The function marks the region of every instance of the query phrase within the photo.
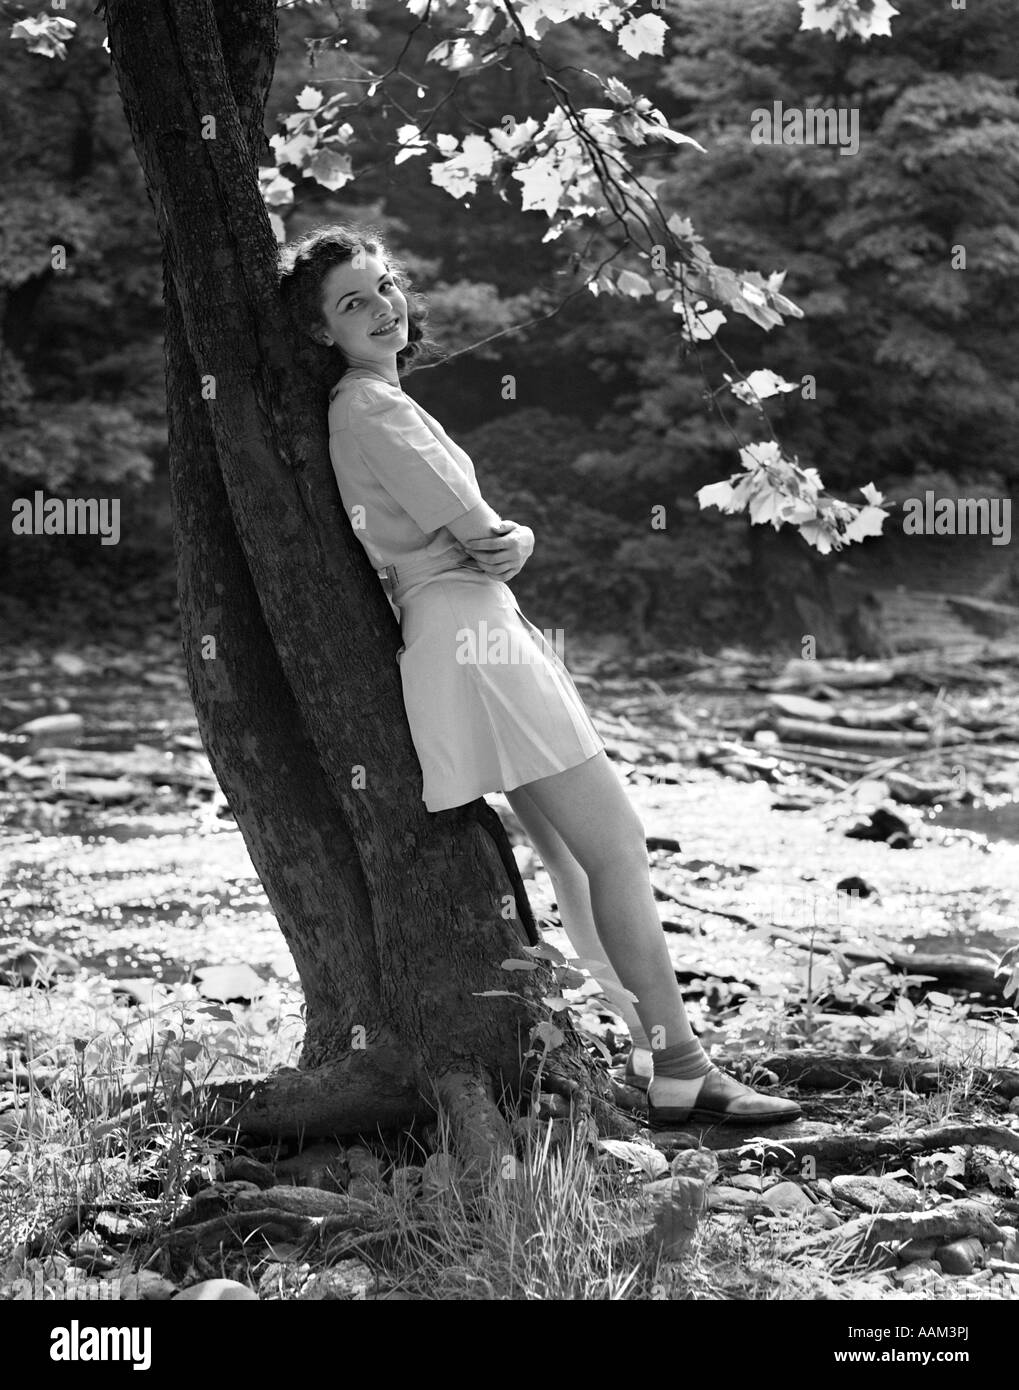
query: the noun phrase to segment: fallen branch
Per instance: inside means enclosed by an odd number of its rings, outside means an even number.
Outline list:
[[[955,988],[1004,1001],[1004,976],[995,975],[996,964],[993,959],[962,955],[939,955],[905,952],[891,946],[879,948],[854,947],[807,938],[792,928],[776,925],[759,928],[775,938],[820,954],[836,954],[855,964],[884,963],[897,972],[919,976],[926,976],[948,988]]]
[[[905,748],[924,749],[960,743],[972,736],[967,731],[945,732],[936,741],[930,734],[903,730],[883,730],[847,727],[779,716],[775,721],[775,727],[780,737],[829,745],[833,744],[856,748],[899,749]]]
[[[848,1134],[798,1139],[768,1140],[765,1135],[753,1138],[754,1154],[782,1165],[799,1164],[805,1159],[811,1160],[818,1175],[844,1172],[847,1166],[865,1167],[880,1159],[906,1157],[962,1145],[978,1145],[1019,1154],[1019,1134],[1005,1127],[990,1125],[954,1125],[902,1134],[890,1134],[887,1130],[876,1134]],[[747,1148],[744,1146],[714,1150],[721,1169],[737,1169],[747,1160]]]
[[[1007,1100],[1019,1095],[1019,1070],[1012,1068],[951,1067],[929,1059],[908,1059],[851,1054],[845,1055],[797,1051],[763,1059],[759,1065],[775,1073],[781,1083],[794,1083],[804,1089],[828,1090],[874,1082],[895,1087],[905,1087],[927,1093],[945,1088],[958,1081],[989,1090]]]

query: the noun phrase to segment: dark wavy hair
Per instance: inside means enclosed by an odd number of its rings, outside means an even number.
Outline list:
[[[280,291],[289,316],[296,329],[314,340],[316,331],[325,328],[321,304],[323,279],[334,267],[351,260],[358,249],[384,259],[394,280],[407,299],[408,323],[408,345],[397,354],[397,366],[399,371],[434,344],[426,335],[427,307],[419,295],[413,291],[409,277],[403,265],[389,253],[382,236],[375,227],[344,224],[330,224],[311,230],[279,249]],[[347,366],[342,351],[337,347],[335,351]]]

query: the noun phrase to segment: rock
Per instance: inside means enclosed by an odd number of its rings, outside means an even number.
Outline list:
[[[114,981],[112,987],[114,996],[123,996],[131,1003],[144,1007],[156,1006],[163,1003],[169,992],[164,985],[152,978],[135,977],[137,978],[121,978]]]
[[[377,1155],[363,1145],[354,1145],[346,1150],[346,1161],[351,1177],[360,1177],[375,1181],[381,1181],[382,1162]]]
[[[75,747],[79,741],[85,724],[82,715],[71,713],[62,713],[42,716],[31,720],[17,727],[13,732],[30,738],[29,751],[33,752],[41,747]]]
[[[1009,1101],[1008,1110],[1010,1114],[1019,1114],[1019,1096],[1015,1096]]]
[[[1002,1258],[1009,1262],[1019,1262],[1019,1240],[1017,1240],[1017,1228],[1010,1226],[1000,1226],[999,1230],[1002,1236],[1003,1252]]]
[[[376,1283],[375,1273],[361,1261],[352,1259],[313,1274],[299,1297],[302,1301],[364,1299]]]
[[[124,1213],[112,1210],[101,1210],[96,1213],[93,1219],[93,1224],[97,1231],[108,1239],[123,1239],[140,1234],[148,1229],[146,1223],[141,1217],[131,1213]]]
[[[203,967],[194,972],[199,994],[203,997],[214,1001],[248,1003],[264,994],[266,985],[248,964],[235,964]]]
[[[257,1194],[259,1190],[254,1183],[234,1181],[213,1184],[197,1192],[180,1212],[173,1223],[175,1229],[198,1224],[216,1217],[231,1209],[238,1197],[247,1194]]]
[[[281,1257],[263,1266],[259,1279],[257,1291],[260,1299],[273,1300],[291,1300],[299,1296],[301,1290],[310,1274],[310,1263],[297,1258],[290,1259]],[[274,1247],[275,1252],[279,1253],[279,1247]]]
[[[862,1127],[865,1132],[872,1133],[879,1132],[890,1127],[895,1123],[893,1118],[885,1113],[881,1112],[868,1118],[864,1123]]]
[[[452,1185],[455,1174],[455,1166],[449,1155],[440,1152],[431,1154],[427,1158],[422,1169],[422,1196],[426,1200],[448,1190]]]
[[[276,1185],[277,1180],[270,1166],[241,1153],[226,1161],[223,1178],[228,1181],[244,1181],[262,1189],[270,1188]]]
[[[867,819],[845,831],[847,837],[856,839],[886,842],[890,848],[912,848],[917,842],[908,822],[898,815],[884,807],[878,806]]]
[[[257,1301],[258,1295],[252,1288],[234,1280],[221,1278],[205,1280],[175,1294],[172,1301]]]
[[[922,1198],[919,1192],[894,1178],[857,1175],[844,1175],[831,1179],[832,1196],[851,1202],[864,1211],[878,1213],[915,1211],[922,1207]]]
[[[835,1229],[843,1224],[842,1219],[831,1207],[821,1204],[815,1204],[805,1217],[805,1225],[814,1229]]]
[[[127,1301],[166,1301],[174,1297],[177,1292],[177,1286],[153,1271],[142,1270],[135,1273],[131,1273],[121,1276],[119,1281],[120,1299]]]
[[[984,1256],[984,1246],[976,1237],[965,1237],[939,1246],[935,1252],[935,1257],[944,1273],[952,1275],[968,1275],[972,1273],[978,1261],[982,1261]]]
[[[919,1238],[906,1241],[901,1244],[896,1252],[899,1260],[903,1265],[920,1261],[929,1261],[933,1259],[940,1242],[935,1236],[930,1238]]]
[[[908,1292],[913,1292],[931,1288],[943,1282],[942,1272],[939,1264],[932,1260],[922,1260],[892,1271],[891,1278],[894,1283]]]
[[[89,672],[89,664],[82,658],[74,653],[58,651],[51,655],[50,660],[52,665],[63,674],[72,678],[79,677]]]
[[[727,1179],[727,1185],[730,1187],[743,1189],[749,1192],[762,1193],[769,1187],[775,1185],[778,1180],[774,1177],[748,1173],[739,1173]]]
[[[764,1205],[775,1212],[788,1213],[811,1210],[814,1204],[801,1186],[792,1181],[781,1181],[764,1192],[761,1199]]]
[[[394,1196],[406,1200],[412,1200],[420,1194],[423,1177],[422,1168],[414,1166],[402,1166],[394,1169],[390,1177],[391,1186]]]
[[[297,1155],[277,1162],[274,1166],[277,1181],[332,1191],[342,1191],[346,1186],[349,1175],[344,1148],[331,1143],[320,1143],[305,1148]]]
[[[311,1217],[349,1214],[353,1205],[348,1194],[300,1186],[278,1186],[262,1190],[251,1184],[244,1185],[253,1189],[239,1194],[233,1208],[238,1211],[260,1210],[267,1207],[297,1215]]]
[[[857,875],[851,875],[839,881],[836,885],[836,891],[845,893],[855,898],[866,898],[871,896],[877,891],[874,887],[861,877]]]
[[[750,1209],[754,1210],[763,1209],[763,1197],[761,1193],[725,1185],[711,1187],[708,1192],[707,1204],[710,1211]]]
[[[69,775],[54,786],[48,798],[87,801],[103,805],[122,805],[147,794],[148,788],[139,783],[124,779],[89,778]]]

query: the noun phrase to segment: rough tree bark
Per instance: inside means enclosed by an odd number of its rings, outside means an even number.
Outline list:
[[[395,655],[400,637],[386,598],[344,517],[328,460],[323,359],[292,337],[277,292],[276,245],[258,187],[263,111],[276,53],[276,0],[107,0],[111,57],[164,248],[170,450],[184,651],[202,738],[298,968],[307,1003],[307,1033],[299,1069],[219,1088],[224,1103],[243,1101],[239,1122],[246,1133],[337,1134],[397,1129],[433,1113],[436,1096],[446,1105],[465,1158],[484,1160],[509,1148],[509,1129],[494,1102],[499,1091],[518,1097],[529,1028],[546,1015],[539,998],[554,988],[546,968],[511,980],[524,999],[477,999],[476,992],[508,987],[499,963],[538,935],[500,822],[483,800],[455,811],[429,815],[420,799],[420,773],[406,723]],[[626,1128],[570,1025],[552,1085],[574,1095],[578,1119]]]

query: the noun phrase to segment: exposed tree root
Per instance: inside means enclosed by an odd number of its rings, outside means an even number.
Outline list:
[[[789,1254],[824,1248],[846,1259],[873,1252],[885,1243],[934,1238],[946,1242],[972,1235],[990,1245],[1002,1240],[1002,1233],[992,1220],[986,1206],[977,1201],[963,1199],[942,1205],[929,1211],[864,1215],[832,1230],[822,1232],[809,1238],[790,1250]]]
[[[396,1130],[407,1127],[415,1120],[428,1121],[434,1113],[409,1076],[400,1077],[375,1065],[365,1053],[353,1053],[339,1061],[305,1071],[285,1069],[263,1076],[245,1076],[207,1085],[203,1092],[203,1111],[210,1124],[232,1128],[249,1136],[263,1138],[300,1137],[330,1137],[334,1135],[375,1134],[379,1128]]]
[[[874,1082],[891,1086],[904,1086],[925,1093],[947,1089],[955,1083],[985,1087],[1008,1100],[1019,1095],[1019,1068],[952,1067],[929,1059],[905,1060],[901,1058],[834,1054],[804,1051],[776,1055],[760,1061],[759,1066],[775,1073],[780,1082],[794,1083],[803,1088],[828,1090]]]
[[[437,1095],[449,1118],[452,1132],[463,1166],[463,1180],[470,1187],[476,1186],[485,1173],[504,1156],[513,1154],[513,1140],[508,1122],[499,1110],[492,1084],[479,1067],[448,1069],[436,1082]]]
[[[819,1173],[825,1168],[843,1173],[847,1164],[866,1165],[880,1158],[924,1153],[960,1145],[981,1145],[1019,1154],[1019,1133],[1003,1127],[988,1125],[953,1125],[897,1135],[887,1133],[846,1135],[769,1141],[764,1135],[752,1141],[780,1163],[799,1162],[807,1157],[813,1160]],[[715,1156],[722,1167],[737,1168],[746,1155],[744,1147],[715,1150]]]

